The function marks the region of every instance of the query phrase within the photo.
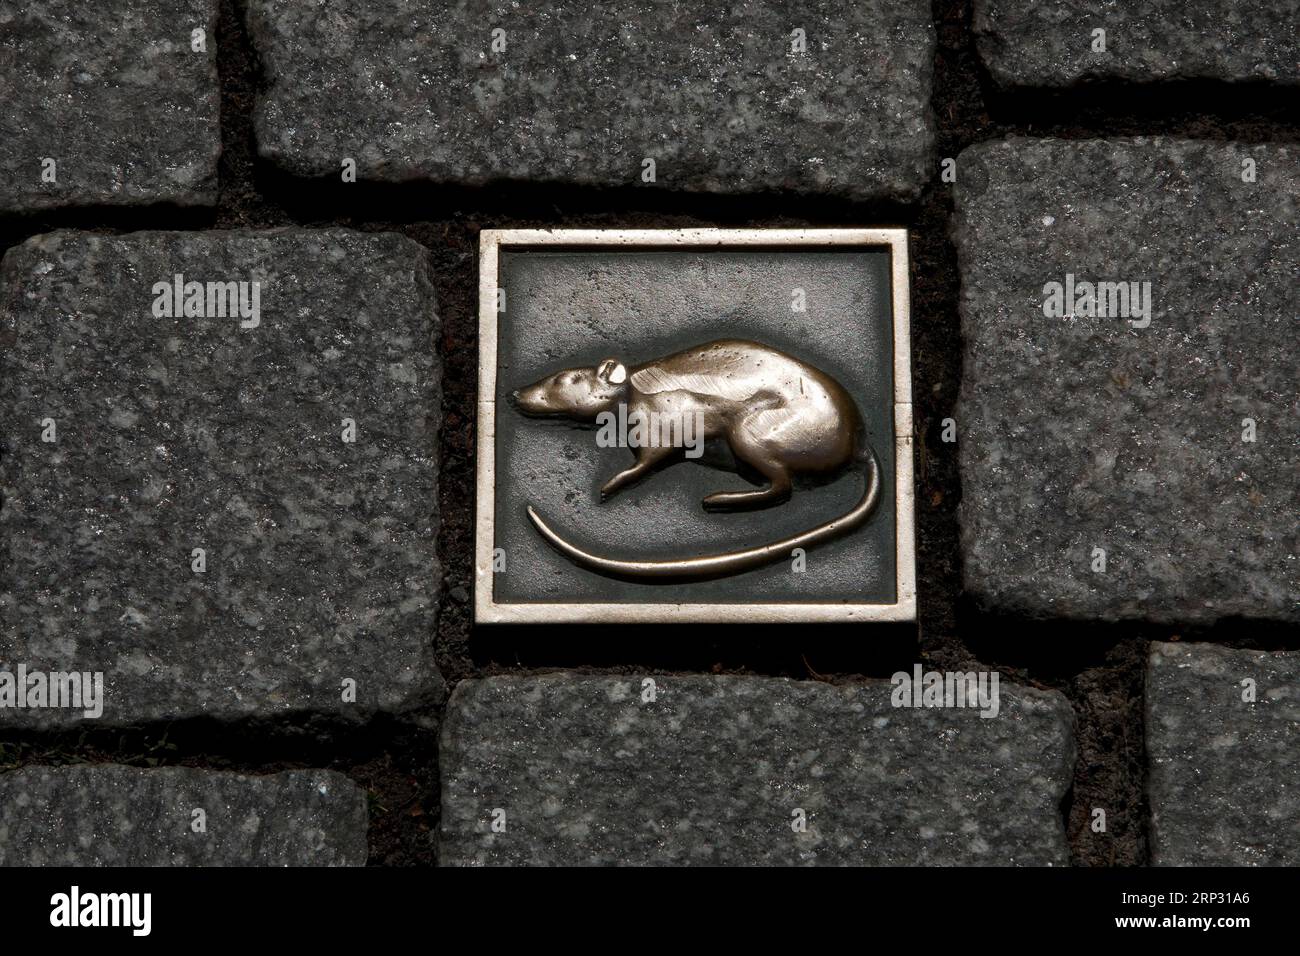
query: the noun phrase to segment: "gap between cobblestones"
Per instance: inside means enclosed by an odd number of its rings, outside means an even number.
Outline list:
[[[948,187],[933,179],[915,208],[770,194],[724,197],[664,193],[650,187],[604,190],[517,183],[478,188],[295,180],[258,160],[252,134],[253,103],[263,81],[243,22],[243,0],[222,0],[217,34],[223,152],[216,210],[86,208],[0,221],[0,251],[53,227],[99,231],[340,226],[398,231],[428,248],[441,320],[445,422],[441,438],[439,558],[444,572],[435,648],[438,666],[451,687],[463,679],[558,666],[595,674],[733,673],[834,681],[887,677],[919,659],[909,627],[874,627],[870,636],[843,627],[708,628],[707,638],[680,627],[667,642],[658,631],[634,626],[471,631],[477,232],[483,227],[902,224],[912,230],[920,660],[934,669],[999,669],[1007,680],[1059,690],[1072,702],[1080,751],[1073,787],[1061,806],[1074,864],[1141,865],[1148,861],[1149,814],[1145,793],[1143,674],[1149,641],[1203,640],[1240,648],[1300,649],[1300,639],[1285,626],[1231,620],[1194,630],[1152,624],[1045,623],[1000,618],[973,607],[961,594],[956,508],[961,495],[953,447],[939,441],[939,422],[953,412],[962,369],[956,256],[947,231],[952,205]],[[0,769],[27,763],[118,762],[142,766],[177,765],[266,773],[295,767],[325,767],[343,771],[371,793],[370,865],[431,864],[439,807],[435,730],[383,716],[364,726],[295,718],[234,727],[203,720],[125,731],[17,734],[0,746]],[[1284,92],[1254,85],[1183,83],[1149,88],[1104,84],[1060,93],[996,93],[974,50],[969,0],[938,0],[932,5],[938,34],[932,107],[936,121],[936,164],[967,146],[1011,134],[1083,138],[1152,134],[1244,142],[1296,142],[1298,125],[1284,113]],[[1109,832],[1092,834],[1091,808],[1106,808]]]

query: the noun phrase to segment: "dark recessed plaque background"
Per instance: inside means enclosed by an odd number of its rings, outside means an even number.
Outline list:
[[[494,574],[496,602],[739,603],[797,601],[895,602],[896,589],[893,341],[889,250],[702,250],[501,250],[499,283],[507,292],[507,310],[499,315],[496,442],[495,545],[506,552],[506,571]],[[767,542],[811,527],[852,509],[864,490],[862,470],[850,469],[824,485],[797,482],[792,498],[780,506],[752,512],[707,513],[700,500],[710,492],[754,487],[741,475],[691,460],[672,464],[601,504],[597,490],[604,481],[635,461],[631,449],[597,447],[596,429],[561,420],[527,419],[509,404],[509,393],[563,367],[617,358],[631,367],[689,346],[727,337],[755,339],[786,351],[834,375],[853,395],[881,465],[883,486],[878,510],[865,527],[807,552],[807,571],[794,573],[788,560],[726,579],[680,584],[643,584],[614,580],[577,567],[543,541],[526,517],[528,503],[571,542],[606,555],[633,558],[657,558],[719,552]],[[806,291],[807,311],[798,314],[790,309],[795,287]]]

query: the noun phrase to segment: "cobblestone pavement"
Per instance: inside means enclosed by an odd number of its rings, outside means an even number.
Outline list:
[[[0,864],[575,864],[1293,865],[1300,861],[1300,645],[1297,123],[1285,106],[1300,78],[1294,0],[1168,3],[881,0],[659,7],[622,0],[591,10],[487,1],[31,0],[0,19]],[[472,628],[477,236],[481,228],[900,225],[911,229],[919,619],[917,626]],[[979,709],[909,707],[895,677],[924,671],[1000,677]]]

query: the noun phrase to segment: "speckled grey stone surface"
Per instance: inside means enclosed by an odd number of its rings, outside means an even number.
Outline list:
[[[1059,804],[1070,783],[1075,755],[1071,709],[1061,694],[1001,685],[999,716],[983,719],[977,710],[894,708],[888,680],[845,686],[767,678],[656,676],[652,702],[641,679],[554,674],[464,681],[453,692],[441,737],[442,819],[440,860],[444,865],[709,864],[1064,864],[1069,861]],[[794,832],[795,810],[804,810],[806,832]],[[504,832],[492,832],[493,820],[504,820]]]
[[[392,181],[423,179],[469,183],[510,180],[737,193],[767,190],[913,200],[930,174],[933,133],[928,109],[934,41],[930,4],[924,0],[811,0],[793,6],[756,0],[720,5],[619,0],[601,4],[522,4],[483,0],[303,4],[291,0],[250,0],[248,23],[270,84],[255,114],[259,152],[298,175],[339,177],[343,158],[355,158],[359,178]],[[643,158],[656,160],[656,183],[642,184]],[[790,52],[795,29],[806,35],[806,53]],[[495,30],[504,30],[505,50],[492,50]]]
[[[1152,861],[1158,865],[1300,865],[1300,654],[1230,649],[1207,644],[1153,643],[1146,678],[1147,735]],[[1247,678],[1254,682],[1254,702],[1243,700]]]
[[[1020,139],[971,147],[959,156],[954,232],[960,262],[964,371],[957,415],[962,492],[959,516],[966,588],[987,606],[1017,614],[1071,618],[1206,621],[1232,616],[1300,621],[1300,560],[1295,516],[1300,509],[1295,278],[1300,261],[1300,239],[1295,231],[1300,184],[1294,148],[1180,141],[1065,141]],[[1150,325],[1142,317],[1046,317],[1047,283],[1065,284],[1069,273],[1078,281],[1150,282]],[[1105,551],[1105,573],[1093,571],[1096,547]],[[1244,160],[1254,162],[1255,182],[1243,182]],[[1246,418],[1255,422],[1255,442],[1244,441]]]
[[[1294,28],[1300,17],[1298,0],[1145,0],[1141,3],[1099,0],[974,0],[973,26],[978,50],[996,82],[1005,86],[1062,87],[1084,80],[1155,81],[1205,79],[1232,81],[1260,80],[1292,84],[1300,83],[1300,33]],[[1093,51],[1095,29],[1105,29],[1105,52]]]
[[[28,0],[0,7],[0,214],[75,205],[173,203],[183,205],[211,205],[216,197],[218,159],[221,149],[215,31],[217,0]],[[43,159],[55,159],[55,183],[42,181]],[[205,52],[192,50],[192,32],[205,30]]]
[[[0,774],[0,866],[361,866],[366,862],[368,813],[365,792],[345,776],[327,770],[293,770],[263,777],[188,768],[143,769],[112,765],[55,767],[31,767]],[[204,832],[194,832],[199,820]]]
[[[140,233],[109,237],[67,232],[38,236],[9,251],[0,267],[0,309],[16,320],[17,346],[0,354],[0,395],[6,452],[0,464],[0,669],[103,671],[106,698],[100,723],[133,723],[201,715],[224,718],[312,712],[349,718],[416,707],[442,692],[431,651],[439,575],[436,552],[440,367],[435,355],[437,319],[424,248],[398,235],[289,229],[264,232]],[[244,329],[239,318],[155,318],[153,285],[177,273],[188,281],[260,281],[260,326]],[[0,725],[76,723],[82,715],[65,710],[0,709]],[[206,549],[206,572],[192,571],[194,548]],[[356,442],[342,441],[343,419],[356,421]],[[341,700],[347,679],[356,681],[356,703]],[[41,441],[46,419],[55,423],[57,442]]]
[[[888,251],[753,251],[735,250],[503,252],[499,275],[510,307],[499,315],[494,544],[506,552],[505,568],[494,575],[494,598],[501,603],[548,601],[663,603],[781,601],[892,603],[896,598],[893,334]],[[762,544],[815,527],[851,510],[865,491],[864,468],[850,465],[819,483],[800,479],[790,500],[776,508],[721,513],[704,511],[701,500],[711,492],[756,487],[734,471],[724,446],[695,461],[678,461],[602,502],[599,486],[636,459],[628,448],[598,446],[596,425],[526,417],[510,403],[510,392],[566,367],[595,364],[612,355],[631,366],[727,336],[752,340],[779,348],[833,375],[852,394],[883,472],[881,501],[867,524],[852,533],[807,551],[801,572],[785,560],[739,575],[688,584],[622,582],[577,567],[543,540],[526,515],[530,504],[562,534],[590,550],[626,558],[663,558],[722,552]],[[807,311],[791,312],[791,290],[804,289]]]

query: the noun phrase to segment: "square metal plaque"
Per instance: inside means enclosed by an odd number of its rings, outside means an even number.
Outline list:
[[[916,610],[907,233],[901,229],[753,229],[575,230],[486,230],[481,233],[475,616],[478,623],[914,621]]]

